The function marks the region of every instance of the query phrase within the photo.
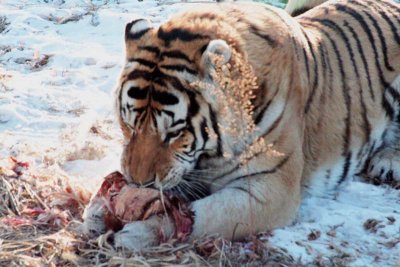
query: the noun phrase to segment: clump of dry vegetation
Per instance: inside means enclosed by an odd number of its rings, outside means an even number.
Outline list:
[[[263,153],[271,153],[275,156],[279,157],[283,155],[274,149],[272,144],[266,143],[265,139],[259,136],[259,132],[254,120],[254,115],[255,109],[254,102],[259,89],[257,78],[252,68],[240,53],[232,49],[232,55],[229,63],[225,63],[223,56],[215,54],[210,56],[214,69],[211,75],[213,79],[213,84],[201,82],[194,82],[192,85],[199,90],[206,90],[216,101],[218,106],[219,128],[225,137],[231,144],[232,153],[226,152],[224,156],[228,159],[236,157],[242,166],[246,166],[249,160]],[[216,136],[212,136],[209,132],[210,138],[216,138]],[[239,151],[240,155],[232,155]]]

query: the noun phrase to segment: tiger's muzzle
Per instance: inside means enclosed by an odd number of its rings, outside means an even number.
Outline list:
[[[123,172],[130,181],[128,181],[140,185],[146,185],[155,182],[162,182],[172,168],[172,152],[168,145],[163,142],[157,133],[149,130],[145,130],[137,133],[132,136],[128,144],[124,148],[121,159],[122,169]]]

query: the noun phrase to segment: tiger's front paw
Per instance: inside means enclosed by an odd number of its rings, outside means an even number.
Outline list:
[[[126,224],[122,230],[114,234],[114,244],[116,248],[119,248],[136,251],[139,251],[146,247],[157,245],[159,241],[158,235],[153,228],[144,222],[140,221]]]
[[[83,219],[83,223],[80,228],[81,232],[91,237],[95,237],[100,235],[106,232],[106,227],[104,218],[106,209],[104,205],[104,203],[99,200],[92,200],[92,201],[85,210],[84,212]]]
[[[392,180],[400,182],[400,151],[394,148],[386,148],[378,152],[373,158],[372,158],[367,170],[367,176],[370,178],[376,179],[382,182],[386,182]]]
[[[139,251],[147,247],[158,245],[161,241],[169,238],[173,236],[174,232],[174,225],[168,217],[153,216],[149,219],[144,221],[136,221],[125,225],[122,230],[114,234],[114,243],[115,247],[135,251]]]

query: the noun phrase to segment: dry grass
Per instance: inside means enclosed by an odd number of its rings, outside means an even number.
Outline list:
[[[192,243],[178,243],[174,240],[156,247],[149,248],[139,253],[116,250],[112,245],[112,233],[108,233],[95,240],[90,240],[83,236],[76,230],[80,224],[84,207],[88,202],[91,194],[80,188],[71,188],[68,184],[68,177],[59,169],[54,167],[45,169],[31,168],[28,164],[20,162],[13,158],[0,159],[0,266],[149,266],[177,265],[184,266],[237,266],[241,265],[260,266],[291,266],[296,265],[295,260],[283,249],[271,246],[266,240],[267,234],[257,236],[247,242],[237,242],[233,243],[216,237],[208,237]]]

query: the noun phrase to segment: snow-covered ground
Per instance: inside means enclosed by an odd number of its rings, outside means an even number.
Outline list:
[[[57,166],[68,174],[74,182],[93,189],[102,177],[119,167],[119,157],[121,146],[121,136],[114,119],[112,91],[123,61],[123,32],[125,23],[138,16],[150,18],[156,25],[189,4],[169,1],[95,0],[0,0],[0,156],[16,155],[20,159],[29,160],[35,166]],[[294,225],[273,231],[267,242],[286,249],[303,264],[320,258],[322,263],[328,257],[336,256],[338,260],[351,260],[351,266],[400,266],[400,192],[383,186],[379,187],[355,181],[350,183],[334,197],[306,196]]]

